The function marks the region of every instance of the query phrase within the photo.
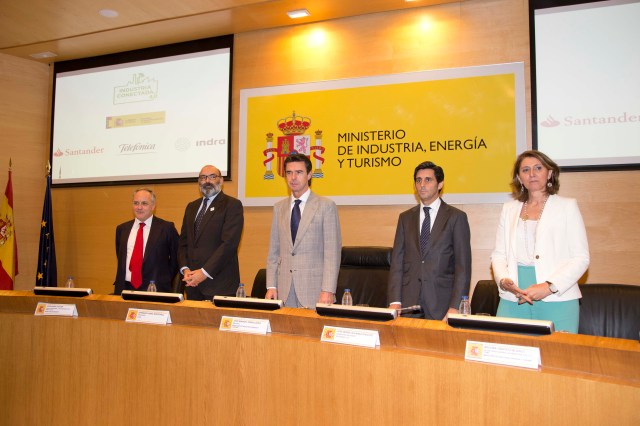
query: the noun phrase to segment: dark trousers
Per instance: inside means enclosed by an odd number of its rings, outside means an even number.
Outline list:
[[[187,297],[188,300],[206,300],[211,301],[212,297],[203,294],[197,286],[195,287],[185,286],[185,290]]]

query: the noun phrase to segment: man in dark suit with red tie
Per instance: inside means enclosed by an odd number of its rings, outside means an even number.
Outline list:
[[[192,300],[211,300],[214,295],[234,296],[240,281],[239,265],[237,252],[244,224],[243,207],[239,200],[223,193],[221,189],[223,180],[220,170],[210,164],[202,168],[198,177],[199,187],[203,196],[187,205],[180,234],[178,255],[180,271],[183,275],[187,297]]]
[[[420,305],[422,313],[416,316],[437,320],[445,319],[448,313],[457,313],[461,296],[469,294],[471,267],[470,230],[466,213],[447,204],[439,197],[444,183],[444,172],[441,167],[427,161],[420,164],[414,169],[414,183],[420,204],[400,214],[393,247],[388,286],[388,296],[391,309]]]
[[[146,291],[150,281],[154,281],[159,292],[171,292],[173,280],[178,270],[177,256],[178,242],[178,234],[173,222],[169,222],[153,215],[156,199],[155,195],[152,190],[145,188],[134,190],[133,203],[133,211],[135,219],[118,225],[116,229],[116,252],[118,263],[117,273],[114,284],[114,294],[120,294],[124,290],[131,290]]]

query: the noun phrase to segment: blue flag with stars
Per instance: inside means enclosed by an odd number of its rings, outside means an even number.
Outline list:
[[[47,174],[47,180],[41,224],[39,248],[39,255],[36,282],[36,286],[41,286],[45,287],[52,286],[57,286],[57,271],[54,236],[54,231],[52,213],[51,192],[50,188],[51,182],[51,176]]]

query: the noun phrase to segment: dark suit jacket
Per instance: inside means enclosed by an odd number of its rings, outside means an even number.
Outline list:
[[[432,229],[427,251],[423,257],[420,252],[420,204],[400,214],[395,237],[392,255],[388,287],[389,303],[400,301],[404,307],[420,304],[425,314],[425,318],[440,320],[444,317],[449,307],[457,309],[462,296],[469,293],[471,270],[470,230],[466,214],[442,201]]]
[[[144,252],[142,271],[142,285],[138,290],[142,291],[146,290],[150,280],[155,280],[158,292],[172,292],[172,282],[178,270],[177,256],[178,242],[178,234],[173,222],[168,222],[154,215]],[[125,286],[127,251],[127,244],[130,233],[135,221],[131,220],[116,226],[116,252],[118,263],[117,272],[114,284],[114,293],[120,295]]]
[[[179,268],[188,267],[191,271],[203,268],[213,279],[208,278],[198,285],[200,292],[209,297],[216,295],[234,296],[240,282],[239,265],[237,252],[242,232],[244,220],[242,203],[237,199],[220,192],[209,206],[199,228],[198,234],[194,235],[194,224],[196,215],[202,204],[202,198],[195,200],[187,205],[181,228],[178,254]]]

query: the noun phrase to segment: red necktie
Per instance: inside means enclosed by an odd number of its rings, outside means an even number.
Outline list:
[[[131,272],[131,283],[133,287],[137,289],[141,286],[142,282],[142,274],[143,252],[143,230],[145,223],[141,222],[137,233],[134,245],[133,254],[132,252],[129,268]]]

